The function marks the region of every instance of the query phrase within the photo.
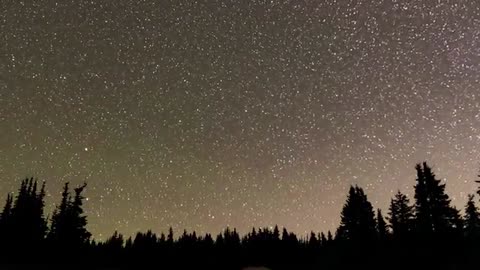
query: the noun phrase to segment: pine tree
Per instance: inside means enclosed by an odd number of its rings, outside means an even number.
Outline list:
[[[330,230],[329,230],[327,234],[327,241],[328,243],[332,243],[333,241],[333,236]]]
[[[278,225],[275,225],[273,232],[273,237],[274,241],[279,241],[280,239],[280,234],[279,230]]]
[[[368,241],[374,239],[376,235],[376,227],[374,214],[372,206],[361,188],[357,186],[351,186],[347,200],[342,210],[341,217],[341,224],[337,231],[337,238],[341,240],[349,240],[361,242],[362,241]]]
[[[169,246],[173,246],[174,242],[174,237],[173,228],[171,227],[169,227],[169,232],[167,238],[167,243]]]
[[[475,204],[474,199],[474,195],[472,194],[468,196],[468,200],[466,205],[465,208],[465,214],[464,218],[465,222],[465,235],[470,238],[476,238],[480,236],[480,213],[478,208]]]
[[[212,238],[211,234],[207,233],[205,236],[204,241],[205,246],[209,248],[213,246],[214,244],[213,238]]]
[[[13,204],[13,198],[12,194],[8,194],[7,197],[5,205],[2,212],[0,216],[0,240],[3,248],[4,247],[8,247],[9,245],[12,241],[12,235],[11,230],[12,222],[11,220]]]
[[[308,245],[309,247],[314,249],[319,247],[320,245],[320,243],[318,239],[317,238],[316,234],[312,231],[311,230],[310,236],[308,240]]]
[[[377,209],[377,214],[376,221],[377,231],[378,237],[380,241],[384,241],[386,240],[388,236],[388,232],[387,225],[385,221],[381,212],[381,209]]]
[[[22,181],[18,194],[13,205],[9,202],[11,209],[8,220],[10,224],[8,227],[10,236],[15,238],[14,245],[19,248],[25,248],[21,246],[24,246],[32,249],[41,244],[45,237],[46,231],[46,223],[43,212],[44,204],[44,184],[41,193],[37,193],[37,181],[32,178],[28,179],[28,178]]]
[[[109,238],[107,240],[105,243],[105,246],[111,251],[118,251],[122,249],[124,244],[124,239],[123,235],[115,231],[113,235]]]
[[[12,214],[13,202],[13,197],[10,193],[9,195],[8,193],[5,205],[2,212],[0,216],[0,221],[2,225],[8,222]]]
[[[322,246],[327,246],[328,242],[326,237],[324,233],[322,232],[321,231],[320,238],[320,239]]]
[[[69,184],[67,181],[64,185],[62,194],[61,195],[62,197],[60,205],[54,210],[51,220],[51,224],[49,233],[47,237],[49,241],[55,245],[60,246],[66,246],[69,240],[68,237],[69,232],[68,231],[69,216],[68,211],[70,200]]]
[[[45,188],[47,183],[43,182],[41,189],[37,195],[37,191],[36,193],[37,187],[37,181],[35,181],[34,184],[31,195],[32,196],[33,204],[32,215],[33,213],[33,222],[32,224],[34,232],[38,241],[43,241],[46,235],[47,231],[47,221],[44,215],[44,211],[45,203],[44,201],[46,193]]]
[[[429,197],[428,193],[427,188],[426,178],[421,164],[417,164],[415,168],[417,173],[417,182],[415,186],[415,201],[416,199],[415,207],[416,229],[419,232],[423,233],[432,231],[432,227],[431,225],[433,222],[431,218],[431,211],[429,201]],[[424,166],[426,165],[424,162]]]
[[[283,241],[287,241],[289,237],[289,234],[286,228],[283,228],[282,233],[282,239]]]
[[[68,181],[64,186],[60,205],[55,210],[52,216],[52,222],[48,238],[53,245],[62,248],[80,248],[88,244],[91,234],[86,230],[87,221],[86,216],[83,215],[83,197],[82,193],[86,186],[86,184],[74,189],[75,194],[74,198],[71,198]]]
[[[388,216],[389,214],[388,220],[392,229],[393,235],[396,239],[404,239],[408,234],[412,232],[413,228],[414,216],[414,207],[410,205],[410,202],[407,196],[398,191],[395,195],[390,204],[389,211]]]
[[[88,243],[91,236],[91,233],[86,229],[87,223],[87,218],[84,214],[83,207],[83,202],[84,198],[82,194],[87,185],[85,182],[83,185],[74,189],[75,195],[71,207],[70,211],[72,216],[72,224],[74,231],[73,230],[74,235],[72,237],[77,241],[76,246],[82,246]]]
[[[445,184],[442,185],[425,161],[423,165],[417,164],[416,168],[417,172],[417,183],[415,187],[415,192],[416,206],[415,204],[417,226],[418,232],[427,236],[436,233],[450,233],[458,229],[458,224],[460,221],[458,211],[450,206],[450,201],[449,197],[445,192]]]
[[[126,240],[125,245],[125,249],[127,250],[131,250],[133,246],[133,241],[131,237],[130,237]]]

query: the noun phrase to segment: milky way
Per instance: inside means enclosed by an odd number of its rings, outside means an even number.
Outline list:
[[[415,178],[414,164],[428,160],[439,177],[447,180],[447,191],[457,206],[462,208],[468,193],[473,193],[480,155],[480,2],[471,0],[447,1],[404,0],[249,1],[225,0],[186,1],[163,0],[35,1],[3,0],[0,12],[0,198],[17,189],[22,177],[31,176],[47,181],[49,206],[58,201],[63,182],[88,183],[86,208],[90,229],[96,238],[103,239],[115,230],[130,235],[139,230],[167,231],[167,227],[216,233],[226,226],[235,227],[244,232],[252,227],[278,224],[298,233],[335,229],[349,184],[363,186],[374,206],[386,210],[390,198],[399,188],[411,196]]]

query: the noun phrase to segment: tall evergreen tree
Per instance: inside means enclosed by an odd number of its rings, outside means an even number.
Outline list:
[[[388,220],[390,224],[392,230],[393,236],[397,239],[405,238],[408,234],[412,232],[413,228],[414,217],[414,206],[411,206],[408,198],[404,193],[403,195],[399,190],[395,195],[390,204],[388,216]]]
[[[327,232],[327,241],[328,243],[332,243],[333,241],[333,236],[330,230]]]
[[[105,243],[105,247],[112,251],[116,251],[117,252],[123,248],[124,243],[124,239],[123,235],[115,231],[113,235],[109,238],[107,240]]]
[[[12,224],[11,220],[13,204],[13,198],[12,194],[8,194],[7,197],[3,210],[0,216],[0,242],[2,245],[2,247],[6,247],[12,242],[12,238],[11,229]]]
[[[374,211],[372,206],[364,192],[360,187],[356,186],[355,187],[351,186],[349,192],[346,202],[342,210],[341,217],[341,224],[337,231],[337,238],[341,240],[368,241],[375,238],[376,234],[376,227]]]
[[[442,184],[440,180],[438,180],[430,167],[429,167],[425,161],[422,165],[417,164],[416,168],[417,172],[417,183],[415,186],[415,196],[416,202],[415,206],[417,226],[418,232],[426,235],[430,235],[434,233],[448,233],[457,229],[459,220],[459,214],[457,210],[450,206],[450,201],[449,197],[445,192],[445,184]]]
[[[472,194],[468,196],[468,200],[466,205],[465,208],[465,214],[464,218],[465,222],[465,235],[468,237],[472,238],[476,238],[480,236],[480,213],[478,208],[475,204],[474,197],[474,195]]]
[[[273,238],[275,241],[279,241],[280,239],[280,232],[278,226],[279,225],[275,225],[273,232]]]
[[[377,214],[376,221],[377,231],[378,237],[380,241],[384,241],[387,239],[388,235],[388,230],[387,225],[385,221],[381,212],[381,209],[377,209]]]
[[[309,247],[314,249],[319,247],[320,246],[320,242],[319,239],[318,239],[316,234],[312,231],[311,231],[308,241],[308,245]]]
[[[169,227],[169,230],[167,238],[167,243],[169,246],[173,246],[174,242],[174,237],[173,228],[171,227]]]
[[[328,243],[327,239],[324,233],[322,232],[321,231],[320,238],[320,239],[322,246],[326,246]]]
[[[45,185],[43,185],[41,192],[37,192],[37,181],[32,178],[23,180],[20,186],[19,192],[12,207],[10,202],[11,211],[8,223],[12,224],[8,226],[10,235],[16,239],[14,245],[18,247],[25,245],[30,248],[33,248],[37,246],[44,240],[46,232],[46,223],[43,212],[44,210],[44,189]]]
[[[68,230],[69,216],[68,212],[70,200],[69,184],[67,181],[64,185],[62,194],[60,195],[62,196],[60,205],[54,210],[51,220],[51,224],[48,236],[48,240],[55,245],[62,246],[66,246],[68,243],[69,234]]]
[[[85,182],[83,185],[74,189],[75,195],[73,201],[71,205],[70,213],[72,221],[73,233],[74,233],[73,238],[78,241],[75,245],[80,246],[87,244],[92,234],[86,229],[87,223],[87,218],[84,214],[83,207],[83,202],[84,198],[82,193],[87,186]]]
[[[0,223],[3,224],[7,223],[10,218],[12,214],[13,202],[13,197],[10,193],[9,195],[8,193],[5,205],[2,212],[0,216]]]
[[[63,189],[61,203],[53,213],[51,226],[48,238],[55,246],[60,247],[79,248],[87,244],[91,235],[86,229],[87,221],[86,216],[83,215],[83,197],[82,193],[86,186],[86,184],[74,189],[75,194],[73,198],[71,197],[69,189],[69,183],[66,182]]]

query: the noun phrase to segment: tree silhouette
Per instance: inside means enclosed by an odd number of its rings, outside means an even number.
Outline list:
[[[61,203],[53,213],[52,218],[51,226],[48,238],[53,245],[62,248],[73,248],[77,249],[82,247],[89,242],[88,241],[91,235],[86,229],[87,221],[86,217],[83,213],[83,198],[82,193],[86,186],[86,184],[83,185],[74,189],[75,194],[73,199],[71,196],[69,189],[69,183],[66,182],[63,189]]]
[[[458,210],[451,205],[443,183],[437,179],[428,165],[424,163],[416,165],[415,205],[411,206],[407,196],[398,191],[390,202],[387,220],[391,223],[388,228],[380,208],[375,213],[363,190],[357,186],[351,186],[341,213],[341,222],[334,240],[330,231],[326,234],[311,232],[300,237],[280,226],[255,228],[241,237],[236,229],[225,228],[214,240],[210,234],[200,235],[185,230],[176,240],[171,226],[166,236],[163,232],[159,237],[152,231],[140,232],[124,241],[124,236],[116,231],[104,242],[89,241],[91,235],[86,229],[87,219],[83,210],[83,192],[86,185],[75,188],[71,194],[68,182],[64,185],[60,204],[56,207],[52,216],[47,241],[44,241],[46,226],[44,215],[45,182],[39,190],[33,178],[22,181],[17,195],[8,194],[0,218],[0,269],[4,262],[33,261],[37,258],[47,258],[46,254],[54,254],[53,265],[62,261],[71,264],[82,264],[109,269],[138,269],[142,264],[158,263],[161,268],[190,269],[194,266],[203,269],[241,269],[247,265],[264,266],[274,269],[343,269],[354,264],[367,269],[376,269],[388,261],[395,261],[397,269],[404,269],[407,264],[417,260],[436,269],[476,268],[480,234],[480,212],[475,203],[473,195],[469,195],[463,219]]]
[[[333,242],[333,236],[330,230],[329,230],[327,234],[327,242],[329,243]]]
[[[393,234],[396,239],[400,239],[406,237],[413,231],[414,213],[414,206],[411,206],[408,198],[404,193],[403,195],[399,190],[395,195],[390,204],[389,211],[388,216],[389,214],[388,220],[390,224]]]
[[[316,235],[312,230],[311,232],[308,240],[308,244],[310,248],[315,249],[319,247],[320,246],[320,242]]]
[[[87,218],[84,214],[83,207],[83,202],[84,198],[82,193],[87,186],[85,182],[83,185],[74,189],[75,193],[74,199],[71,205],[72,224],[73,228],[73,233],[72,237],[77,241],[76,245],[81,246],[87,243],[91,237],[91,233],[86,229],[87,223]]]
[[[321,231],[320,238],[320,239],[322,246],[327,246],[328,242],[328,241],[324,233],[322,232]]]
[[[107,239],[105,243],[105,247],[111,251],[119,251],[123,248],[124,244],[124,239],[123,235],[115,231],[113,235]]]
[[[480,213],[478,208],[475,204],[474,199],[474,195],[472,194],[468,196],[468,200],[466,205],[465,208],[465,214],[464,218],[465,222],[465,235],[468,237],[474,238],[478,238],[480,235]]]
[[[11,207],[11,211],[8,219],[5,219],[6,223],[10,223],[5,226],[10,230],[6,233],[12,234],[10,235],[15,238],[14,246],[23,248],[26,247],[33,249],[40,245],[43,240],[44,240],[47,228],[44,214],[45,182],[42,186],[41,190],[37,192],[37,181],[30,178],[22,181],[19,191],[12,208],[11,201],[7,201],[6,209],[7,208]]]
[[[349,192],[346,202],[341,213],[341,224],[337,231],[337,237],[339,240],[368,241],[376,238],[376,226],[373,209],[371,204],[364,193],[363,189],[357,186],[351,186]]]
[[[171,227],[169,227],[169,232],[167,238],[167,243],[170,247],[173,246],[174,241],[174,237],[173,228]]]
[[[431,168],[430,168],[425,161],[422,165],[417,164],[416,168],[417,174],[417,183],[415,186],[415,196],[416,202],[415,207],[416,213],[417,229],[419,233],[429,236],[435,233],[446,233],[451,232],[457,229],[460,221],[458,211],[450,206],[450,201],[449,197],[445,192],[445,184],[441,184],[441,181],[437,179]]]
[[[11,229],[12,223],[11,219],[13,206],[13,198],[12,194],[8,194],[7,197],[3,210],[0,216],[0,236],[2,247],[8,247],[8,245],[12,243],[12,238]]]
[[[378,237],[380,241],[384,241],[387,239],[388,235],[388,230],[387,225],[385,221],[381,212],[381,209],[377,209],[377,215],[376,219],[377,231]]]

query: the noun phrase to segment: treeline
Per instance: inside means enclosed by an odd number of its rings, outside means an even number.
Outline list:
[[[113,267],[117,269],[137,268],[143,265],[153,265],[159,269],[176,268],[241,269],[247,266],[265,266],[275,269],[318,269],[323,267],[334,269],[352,266],[374,269],[399,269],[424,267],[442,269],[453,269],[478,266],[476,256],[480,250],[480,215],[474,194],[469,195],[463,214],[451,204],[451,200],[445,191],[445,186],[426,163],[416,165],[415,195],[411,200],[399,190],[392,198],[386,215],[379,209],[374,209],[363,189],[357,186],[351,186],[341,213],[341,222],[336,232],[312,232],[307,236],[300,237],[284,228],[253,228],[248,234],[240,235],[235,229],[227,228],[218,235],[199,235],[195,232],[184,232],[176,237],[171,227],[168,233],[141,232],[127,239],[116,231],[107,241],[95,242],[86,228],[87,220],[82,208],[85,185],[70,190],[68,183],[64,186],[60,202],[50,217],[44,215],[45,182],[39,189],[37,181],[30,179],[23,180],[15,198],[9,194],[0,217],[0,231],[1,261],[5,264],[25,264],[66,265],[92,268],[99,267]]]

